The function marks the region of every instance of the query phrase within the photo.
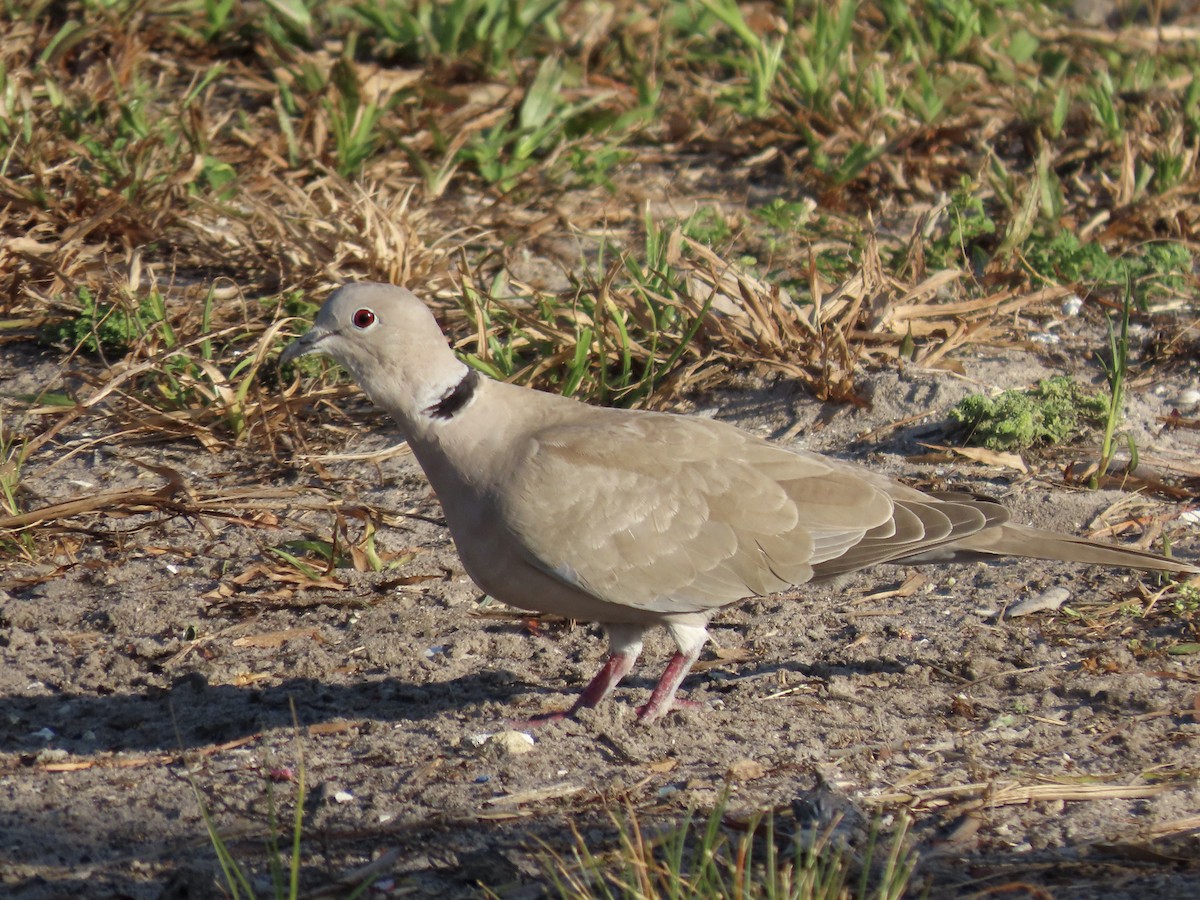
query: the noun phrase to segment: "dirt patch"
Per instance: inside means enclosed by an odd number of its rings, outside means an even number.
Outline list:
[[[163,509],[121,509],[64,525],[61,556],[8,562],[0,578],[0,878],[9,897],[192,897],[213,895],[217,869],[193,786],[239,859],[261,872],[270,803],[289,821],[302,756],[310,793],[304,819],[306,884],[318,887],[389,852],[379,875],[380,895],[470,895],[481,881],[510,896],[536,896],[546,881],[537,861],[542,843],[564,849],[572,822],[600,844],[613,835],[606,811],[626,801],[647,821],[666,821],[715,802],[733,770],[731,812],[780,808],[829,791],[867,820],[911,807],[922,857],[916,883],[943,897],[1018,882],[1045,886],[1057,897],[1191,897],[1200,894],[1198,657],[1164,652],[1195,637],[1195,613],[1168,609],[1152,579],[1121,572],[1023,561],[924,568],[916,591],[895,593],[916,570],[886,567],[828,586],[743,604],[720,615],[711,628],[716,645],[684,688],[699,705],[644,728],[633,720],[669,650],[659,635],[615,700],[572,721],[537,729],[532,751],[516,755],[472,738],[504,729],[504,721],[563,707],[597,668],[604,644],[593,626],[529,621],[484,602],[462,572],[429,489],[410,459],[322,461],[323,481],[302,461],[290,472],[238,452],[94,442],[101,421],[80,422],[24,473],[28,508],[116,489],[158,490],[173,476],[201,515]],[[951,484],[999,496],[1025,521],[1078,533],[1129,494],[1064,489],[1056,462],[1031,476],[957,461],[917,464],[905,458],[944,441],[944,411],[969,389],[1025,385],[1045,374],[1087,366],[1066,347],[1057,353],[982,351],[963,361],[971,379],[931,371],[891,370],[863,374],[871,408],[821,407],[779,383],[707,398],[695,410],[929,484]],[[300,589],[271,548],[312,535],[328,535],[349,506],[388,513],[394,525],[379,531],[377,550],[403,563],[381,574],[332,571],[340,589]],[[1195,460],[1194,432],[1165,431],[1159,421],[1195,376],[1187,370],[1131,396],[1130,419],[1145,458]],[[5,347],[6,394],[44,386],[57,375],[50,363]],[[1002,613],[1016,601],[1054,586],[1070,592],[1064,609],[1012,620]],[[1195,529],[1167,521],[1178,509],[1146,499],[1143,522],[1165,521],[1179,556],[1196,557]],[[346,440],[345,452],[381,450],[395,439],[374,415]],[[218,501],[250,486],[272,499]]]

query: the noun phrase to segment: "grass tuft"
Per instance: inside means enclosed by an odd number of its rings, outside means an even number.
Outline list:
[[[723,796],[705,821],[697,820],[691,812],[679,823],[661,831],[647,829],[632,810],[611,817],[617,832],[616,846],[606,850],[595,849],[573,825],[574,845],[568,856],[552,850],[547,857],[548,877],[555,895],[564,899],[603,898],[607,900],[701,900],[705,898],[739,897],[745,900],[844,900],[873,898],[895,900],[906,895],[918,860],[909,845],[907,816],[901,815],[884,836],[875,824],[859,849],[847,847],[837,820],[815,833],[781,834],[773,814],[756,815],[732,828],[727,823],[728,795]]]

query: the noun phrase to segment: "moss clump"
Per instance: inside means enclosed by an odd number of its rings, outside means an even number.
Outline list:
[[[973,394],[963,399],[950,413],[950,418],[967,432],[967,443],[996,450],[1019,451],[1037,445],[1058,445],[1076,436],[1086,425],[1102,419],[1107,410],[1108,397],[1085,390],[1071,378],[1063,376],[1040,381],[1037,386],[1029,390],[1010,390],[990,398],[980,394]]]

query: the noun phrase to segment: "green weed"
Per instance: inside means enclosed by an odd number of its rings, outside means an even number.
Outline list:
[[[352,37],[343,54],[327,69],[306,58],[276,73],[278,92],[275,102],[275,113],[281,132],[285,135],[291,163],[296,164],[300,159],[294,122],[307,123],[309,127],[318,128],[313,120],[313,104],[319,110],[320,120],[332,141],[331,161],[338,174],[348,178],[357,174],[382,146],[385,136],[382,126],[389,111],[399,97],[384,89],[367,91],[353,62],[356,43]]]
[[[277,546],[265,548],[269,554],[293,568],[310,581],[321,582],[331,570],[352,568],[358,571],[382,572],[407,562],[413,557],[410,553],[399,554],[381,550],[377,544],[377,523],[370,513],[364,509],[348,507],[337,512],[333,535],[330,539],[311,537],[286,541]],[[352,536],[346,520],[347,515],[362,521],[362,533],[356,538]]]
[[[335,63],[331,71],[330,81],[333,91],[323,98],[322,104],[331,126],[337,171],[345,177],[354,173],[373,155],[382,140],[380,125],[388,109],[388,94],[372,100],[365,97],[353,66],[344,58]]]
[[[465,361],[496,379],[524,382],[537,378],[561,393],[607,403],[633,406],[651,396],[659,382],[676,374],[686,355],[695,353],[694,342],[708,310],[707,302],[697,312],[688,295],[685,279],[670,264],[673,227],[662,228],[647,219],[644,254],[623,253],[610,264],[599,261],[599,271],[588,274],[577,284],[569,302],[543,295],[517,299],[504,298],[502,280],[498,275],[485,290],[474,278],[464,277],[460,302],[468,320],[476,325],[475,351],[464,353]],[[619,274],[627,280],[623,285],[615,283]]]
[[[1058,446],[1077,436],[1085,424],[1100,422],[1112,407],[1107,398],[1090,393],[1069,377],[1058,377],[1041,381],[1031,390],[1008,390],[995,397],[973,394],[960,401],[949,413],[950,417],[966,434],[966,443],[1006,451],[1021,451],[1037,445]]]
[[[354,2],[349,8],[375,35],[383,52],[406,63],[432,61],[441,64],[472,62],[487,74],[506,67],[518,56],[536,55],[539,43],[561,33],[557,18],[563,0],[419,0],[373,0],[369,2]]]
[[[5,420],[3,407],[0,407],[0,508],[6,515],[15,516],[21,512],[21,506],[18,496],[23,466],[28,455],[28,444],[24,435],[15,431]]]
[[[1109,140],[1119,140],[1125,129],[1124,121],[1117,89],[1108,70],[1100,70],[1080,94],[1088,105],[1097,125]]]
[[[251,393],[261,387],[257,379],[275,338],[288,320],[277,321],[255,336],[242,329],[213,330],[214,291],[207,291],[197,317],[187,316],[187,327],[199,331],[183,340],[169,316],[165,298],[156,288],[139,295],[117,295],[111,303],[99,302],[87,288],[80,288],[77,297],[79,308],[72,318],[53,319],[41,327],[40,338],[44,343],[109,359],[133,357],[137,362],[120,379],[129,383],[123,390],[143,408],[178,414],[178,420],[206,426],[194,434],[208,441],[207,426],[218,425],[236,440],[243,439],[250,425]],[[218,347],[219,337],[227,341]]]
[[[611,193],[616,193],[617,187],[612,178],[613,174],[625,163],[635,157],[633,151],[623,149],[614,143],[593,147],[580,144],[567,149],[564,156],[565,165],[573,177],[572,182],[586,186],[602,186]]]
[[[276,809],[272,778],[267,778],[267,866],[270,873],[272,896],[278,900],[297,900],[300,888],[300,871],[304,808],[306,796],[306,768],[301,755],[296,784],[295,809],[291,832],[290,852],[285,859],[279,840],[281,834]],[[217,856],[228,894],[234,900],[253,900],[260,895],[251,884],[251,876],[244,864],[240,863],[221,834],[194,777],[189,773],[188,778],[201,813],[210,842]]]
[[[813,229],[816,204],[812,200],[798,201],[788,201],[781,198],[775,198],[766,204],[751,209],[749,223],[752,230],[764,243],[767,253],[773,255],[779,252],[794,252],[804,243]]]
[[[728,243],[733,236],[733,230],[724,214],[717,207],[701,207],[685,220],[679,224],[684,235],[704,244],[717,248]]]
[[[1109,357],[1101,360],[1109,390],[1109,396],[1104,418],[1104,426],[1100,456],[1096,470],[1091,479],[1091,487],[1096,488],[1107,472],[1116,451],[1115,444],[1119,425],[1124,413],[1124,393],[1128,375],[1130,346],[1129,341],[1129,322],[1134,301],[1131,283],[1127,285],[1119,315],[1119,324],[1115,329],[1111,317],[1106,317],[1109,342]],[[1131,435],[1126,435],[1126,442],[1130,457],[1129,472],[1136,468],[1138,460],[1137,448]]]
[[[775,109],[771,94],[783,67],[786,42],[783,38],[768,39],[761,36],[747,23],[741,6],[734,0],[699,0],[702,6],[714,17],[726,26],[739,42],[739,51],[729,55],[729,64],[742,75],[741,83],[724,90],[721,95],[724,101],[730,103],[742,114],[752,118],[765,117]]]
[[[791,233],[808,224],[813,215],[815,204],[811,201],[787,201],[782,198],[775,198],[766,204],[751,210],[751,215],[781,234]]]
[[[173,340],[173,334],[166,320],[162,296],[155,291],[148,292],[140,301],[132,303],[121,300],[110,303],[99,302],[87,287],[79,287],[76,298],[80,308],[73,318],[53,320],[42,327],[40,337],[44,343],[64,347],[73,351],[82,350],[92,354],[122,356],[138,341],[154,330],[161,330],[162,337],[170,344]]]
[[[585,112],[603,101],[603,95],[572,103],[566,102],[563,92],[568,73],[560,59],[548,58],[541,63],[516,112],[468,140],[458,155],[460,159],[473,165],[480,176],[504,193],[511,191],[517,184],[521,175],[535,166],[541,157],[550,153],[567,138],[569,126]]]
[[[932,241],[928,255],[931,262],[938,267],[951,267],[963,260],[972,270],[981,271],[991,256],[987,248],[997,229],[997,224],[988,212],[983,199],[977,192],[977,185],[970,177],[963,175],[944,214],[949,227]]]
[[[264,0],[264,4],[267,8],[265,16],[261,13],[248,21],[254,30],[260,31],[278,47],[288,50],[293,47],[307,48],[312,46],[316,25],[312,10],[320,5],[316,0]]]
[[[855,64],[854,25],[860,5],[858,0],[841,0],[834,4],[816,3],[808,28],[794,32],[798,37],[787,45],[787,58],[782,70],[783,79],[792,92],[794,104],[822,112],[829,112],[838,94],[843,93],[850,73]]]
[[[1175,613],[1180,616],[1190,616],[1200,612],[1200,588],[1189,584],[1180,584],[1176,586],[1173,602],[1173,608]]]
[[[1069,230],[1061,230],[1047,237],[1035,237],[1026,243],[1021,256],[1039,282],[1074,284],[1086,287],[1117,288],[1130,285],[1136,305],[1144,308],[1151,300],[1167,296],[1178,296],[1187,292],[1192,284],[1193,255],[1182,242],[1151,242],[1131,249],[1119,255],[1113,255],[1097,242],[1080,240],[1078,236]]]

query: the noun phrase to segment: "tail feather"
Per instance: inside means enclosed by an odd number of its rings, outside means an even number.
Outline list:
[[[988,555],[1002,555],[1128,568],[1149,571],[1171,572],[1185,574],[1200,574],[1200,569],[1196,566],[1155,553],[1134,548],[1105,544],[1085,538],[1059,534],[1013,523],[1006,523],[998,527],[987,529],[966,537],[953,545],[953,549]]]

